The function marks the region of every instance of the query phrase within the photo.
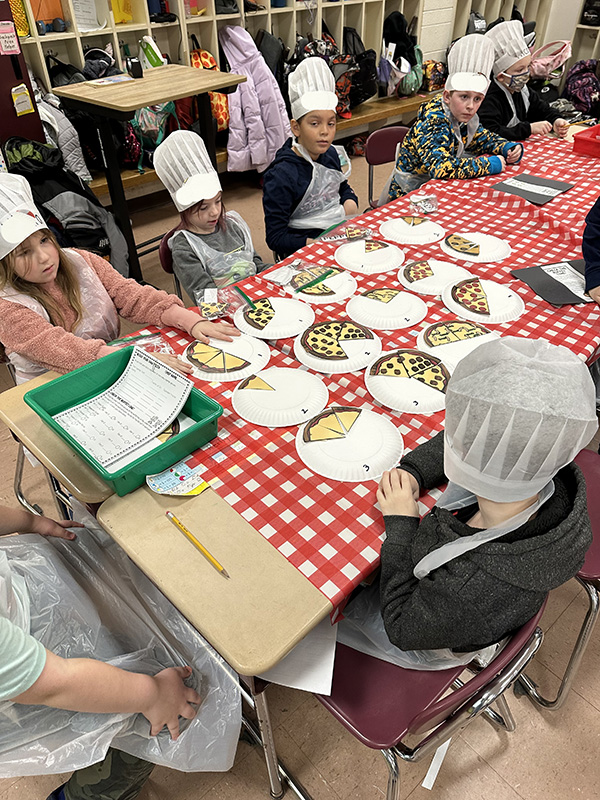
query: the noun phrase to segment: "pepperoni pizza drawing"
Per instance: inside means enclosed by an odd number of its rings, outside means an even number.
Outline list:
[[[414,349],[403,349],[385,352],[367,368],[365,378],[367,389],[377,401],[394,410],[429,414],[443,409],[445,405],[445,394],[450,376],[450,372],[440,359],[427,353]]]
[[[446,286],[443,290],[441,296],[444,305],[454,314],[467,320],[485,323],[500,323],[518,319],[524,313],[525,307],[522,298],[509,284],[500,284],[494,281],[473,276],[454,284]]]
[[[314,324],[294,340],[294,352],[297,358],[308,367],[327,373],[338,373],[360,369],[381,351],[381,342],[377,336],[365,326],[346,320],[333,320]]]

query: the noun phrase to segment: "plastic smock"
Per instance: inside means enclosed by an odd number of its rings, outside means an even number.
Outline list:
[[[119,318],[115,305],[93,269],[80,254],[70,249],[65,249],[64,252],[75,267],[74,272],[78,281],[82,310],[82,317],[71,332],[81,339],[101,339],[106,342],[117,338],[119,331]],[[46,367],[32,361],[25,356],[12,351],[8,356],[10,363],[15,367],[17,385],[29,379],[46,372]],[[9,286],[5,286],[0,292],[0,298],[25,306],[38,314],[50,323],[50,319],[46,310],[40,302],[27,294],[21,293]]]
[[[494,47],[495,58],[493,66],[493,71],[495,82],[502,90],[506,96],[513,113],[512,119],[508,122],[508,127],[512,127],[522,122],[517,115],[512,93],[504,84],[497,80],[497,76],[504,72],[519,61],[531,55],[530,50],[525,40],[523,26],[519,20],[510,20],[498,24],[485,34],[485,38],[489,39]],[[530,102],[529,87],[525,86],[520,91],[527,112]]]
[[[153,165],[157,175],[169,192],[177,210],[181,212],[204,200],[213,198],[222,190],[220,181],[201,137],[192,131],[177,130],[170,134],[155,150]]]
[[[47,225],[41,214],[34,203],[30,187],[27,181],[23,176],[6,173],[0,173],[0,259],[4,258],[26,239],[37,231],[47,229]]]
[[[243,245],[232,252],[226,253],[213,248],[207,243],[206,237],[201,234],[183,229],[175,233],[169,241],[169,245],[172,249],[175,238],[183,236],[197,256],[201,266],[211,277],[217,287],[223,287],[247,277],[256,274],[256,266],[253,260],[254,250],[249,227],[238,213],[234,211],[227,211],[226,216],[227,226],[231,226],[238,231],[243,239]]]
[[[318,229],[325,230],[344,221],[346,216],[344,208],[340,201],[340,186],[351,175],[351,166],[344,149],[340,146],[334,146],[340,159],[340,164],[347,164],[347,172],[329,168],[313,160],[304,147],[294,139],[292,147],[299,155],[310,163],[312,168],[312,176],[310,184],[300,202],[292,214],[288,223],[289,227],[295,229]]]
[[[449,480],[448,487],[436,504],[442,508],[457,509],[475,503],[478,496],[500,503],[523,501],[538,495],[534,503],[517,515],[494,527],[446,544],[421,559],[414,569],[414,576],[421,579],[443,564],[487,542],[498,538],[522,526],[554,492],[553,478],[592,438],[598,428],[594,384],[583,361],[565,347],[552,345],[544,340],[505,337],[484,344],[461,361],[454,372],[447,389],[444,459],[444,470]]]

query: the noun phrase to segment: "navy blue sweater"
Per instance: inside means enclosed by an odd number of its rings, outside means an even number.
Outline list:
[[[290,229],[288,224],[292,214],[299,204],[310,184],[312,177],[312,167],[307,161],[292,150],[292,141],[290,137],[278,151],[274,160],[264,174],[263,191],[263,202],[267,245],[280,256],[287,256],[305,245],[307,238],[316,238],[324,229]],[[325,153],[318,157],[317,162],[331,169],[341,170],[339,158],[335,149],[332,145]],[[340,204],[349,199],[359,202],[357,197],[345,180],[340,187]]]
[[[600,286],[600,196],[586,217],[586,226],[584,230],[582,245],[582,250],[585,261],[585,287],[587,291],[596,287]]]

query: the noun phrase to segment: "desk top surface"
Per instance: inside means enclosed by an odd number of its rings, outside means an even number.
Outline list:
[[[97,517],[105,529],[184,615],[240,674],[257,675],[275,665],[322,619],[332,610],[332,604],[292,564],[211,489],[193,498],[160,497],[144,487],[122,498],[114,496],[102,504]],[[225,568],[231,577],[225,579],[165,516],[166,510],[171,510]]]
[[[198,69],[188,66],[172,64],[145,70],[144,77],[118,84],[102,85],[95,85],[91,82],[82,82],[56,88],[52,91],[62,98],[84,104],[94,105],[120,112],[134,112],[139,108],[234,86],[246,80],[245,76],[233,73]]]

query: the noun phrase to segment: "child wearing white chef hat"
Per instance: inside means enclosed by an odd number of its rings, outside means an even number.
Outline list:
[[[527,84],[530,77],[529,68],[532,58],[529,48],[525,40],[522,22],[518,20],[511,20],[497,24],[484,35],[493,43],[495,54],[493,69],[493,79],[479,112],[482,123],[485,127],[501,136],[515,140],[527,139],[531,134],[545,134],[553,132],[563,139],[568,133],[568,124],[536,91],[529,91]]]
[[[292,116],[291,127],[294,138],[287,140],[264,175],[263,200],[267,244],[277,255],[286,256],[307,244],[328,228],[358,213],[357,198],[347,182],[351,167],[343,148],[332,145],[336,130],[336,115],[337,99],[333,74],[323,59],[315,56],[303,60],[289,77],[288,84]]]
[[[221,287],[257,273],[267,266],[255,251],[248,226],[236,211],[226,211],[222,198],[222,189],[218,174],[211,161],[202,138],[192,131],[179,130],[170,134],[156,149],[153,164],[159,178],[165,186],[181,216],[181,224],[168,241],[172,254],[174,273],[191,299],[195,300],[195,294],[209,288]]]
[[[387,537],[382,547],[380,597],[383,620],[390,640],[402,650],[450,648],[455,651],[474,651],[498,641],[530,619],[540,608],[548,592],[577,574],[592,539],[583,474],[572,460],[597,431],[594,386],[584,362],[564,347],[538,340],[504,337],[483,344],[459,363],[447,387],[445,430],[404,457],[396,470],[384,473],[377,495],[384,517]],[[420,492],[442,484],[448,478],[449,485],[432,511],[421,520],[416,501]]]
[[[459,39],[453,46],[448,55],[449,74],[444,92],[419,108],[416,122],[404,139],[399,149],[394,172],[390,182],[387,199],[392,200],[418,188],[430,179],[474,178],[501,173],[506,166],[519,162],[523,151],[522,145],[509,141],[486,129],[479,123],[477,112],[489,87],[489,78],[494,58],[494,49],[491,41],[480,34],[472,34]]]

